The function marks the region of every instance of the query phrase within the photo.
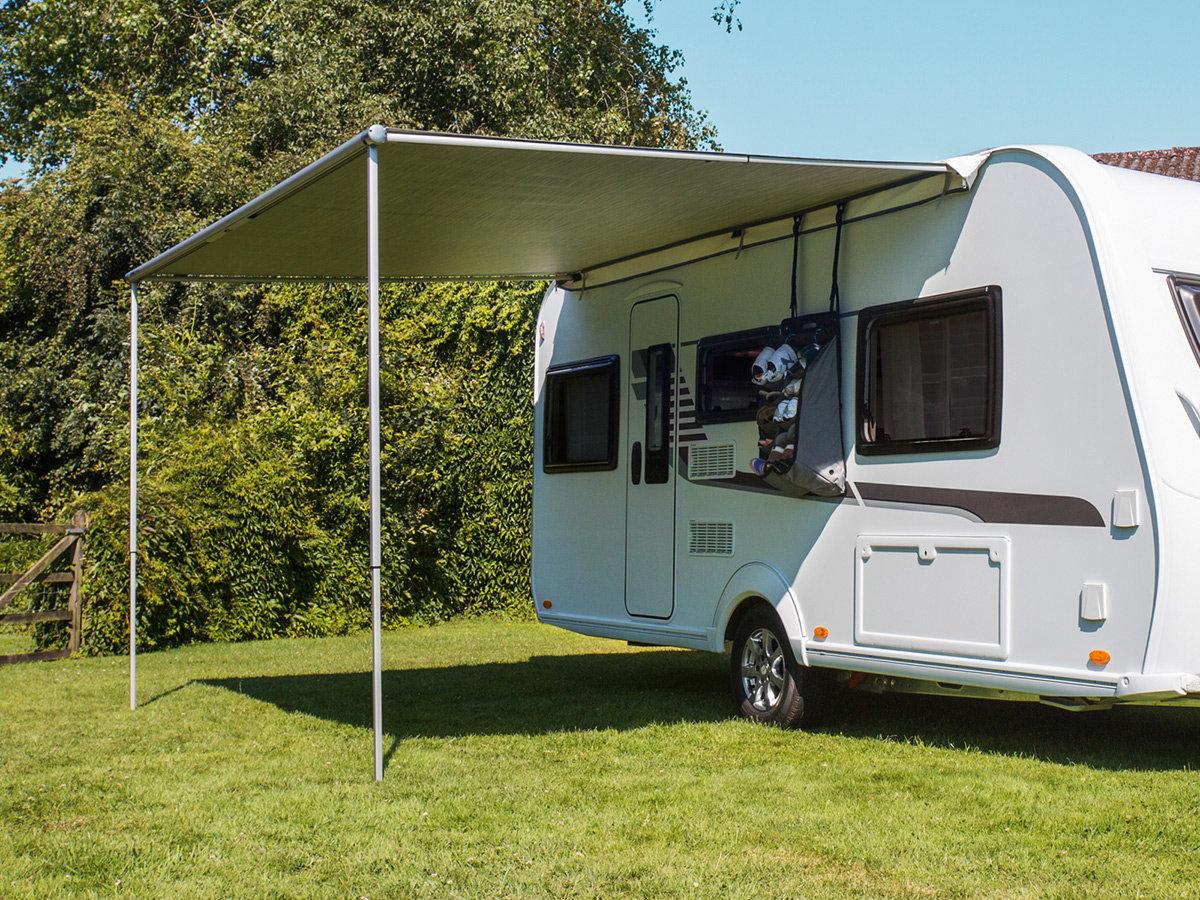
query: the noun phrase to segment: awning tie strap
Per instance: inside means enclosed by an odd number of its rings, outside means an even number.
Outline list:
[[[797,317],[798,311],[797,283],[799,240],[802,226],[803,214],[794,217],[793,224],[793,252],[791,282],[790,313],[791,318]]]
[[[836,232],[833,259],[830,300],[829,311],[838,312],[840,308],[840,300],[838,274],[839,270],[840,247],[842,236],[844,217],[847,203],[843,201],[837,205],[836,220]]]

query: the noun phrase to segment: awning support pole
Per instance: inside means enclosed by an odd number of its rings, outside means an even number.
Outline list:
[[[135,281],[131,286],[130,329],[130,395],[129,498],[129,701],[131,711],[137,708],[136,669],[137,627],[137,561],[138,442],[138,286]]]
[[[370,529],[370,559],[372,602],[374,775],[376,781],[383,780],[381,648],[381,503],[380,478],[379,319],[379,300],[380,266],[379,262],[378,147],[374,141],[368,143],[367,197],[367,221],[369,316],[369,377]]]

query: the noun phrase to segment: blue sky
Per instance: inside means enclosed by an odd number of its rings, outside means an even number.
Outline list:
[[[892,160],[936,160],[988,147],[1017,143],[1062,143],[1090,153],[1200,145],[1200,95],[1191,72],[1200,25],[1200,0],[1160,0],[1144,4],[1129,0],[1005,0],[998,2],[927,0],[841,0],[835,3],[806,0],[743,0],[738,10],[744,30],[728,34],[709,18],[715,0],[658,0],[653,23],[660,42],[684,51],[686,76],[696,105],[708,112],[726,151],[809,157]],[[627,8],[640,20],[641,0],[628,0]],[[0,174],[18,174],[7,166]]]
[[[725,151],[797,156],[893,160],[936,160],[988,147],[1018,143],[1066,144],[1090,153],[1200,145],[1200,95],[1192,75],[1200,16],[1198,0],[1159,0],[1153,3],[1062,0],[979,2],[847,0],[832,3],[803,0],[743,0],[738,10],[744,30],[730,34],[710,20],[711,0],[658,0],[653,22],[660,42],[684,51],[686,76],[695,104],[707,111]]]

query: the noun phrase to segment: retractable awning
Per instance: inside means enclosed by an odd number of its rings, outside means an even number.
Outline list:
[[[150,279],[267,281],[295,279],[356,280],[366,279],[367,146],[379,146],[380,276],[385,279],[562,277],[692,238],[785,217],[911,179],[955,173],[948,164],[821,160],[556,143],[388,130],[375,125],[249,203],[127,275],[129,282]]]
[[[381,648],[381,505],[379,395],[379,287],[382,279],[565,277],[692,239],[787,217],[915,179],[944,176],[950,189],[967,180],[952,163],[888,163],[798,159],[571,144],[393,131],[377,124],[224,218],[126,275],[131,284],[130,349],[130,707],[136,708],[138,517],[138,287],[146,280],[365,280],[368,288],[368,360],[374,760],[376,780],[383,778]]]

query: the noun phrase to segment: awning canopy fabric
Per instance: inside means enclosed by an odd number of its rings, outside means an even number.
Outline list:
[[[912,179],[958,175],[947,163],[900,163],[799,159],[557,143],[398,131],[374,126],[216,223],[129,273],[126,280],[361,280],[367,278],[367,146],[377,144],[379,151],[380,275],[385,279],[565,277],[682,241],[781,218]]]

